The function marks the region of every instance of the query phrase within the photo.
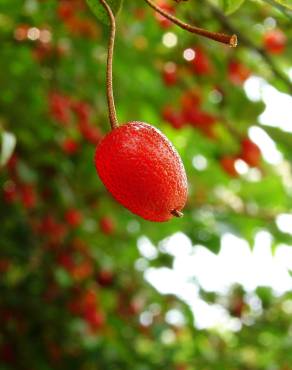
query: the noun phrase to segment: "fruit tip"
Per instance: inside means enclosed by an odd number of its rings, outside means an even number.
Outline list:
[[[229,41],[230,46],[235,48],[236,46],[237,48],[238,43],[238,39],[236,34],[233,34],[230,39],[230,43]]]
[[[176,217],[179,218],[183,217],[183,213],[175,209],[171,211],[171,214]]]

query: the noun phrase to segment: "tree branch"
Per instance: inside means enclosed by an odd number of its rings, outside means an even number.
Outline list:
[[[264,49],[259,47],[255,44],[248,38],[239,31],[236,28],[224,14],[220,9],[209,2],[208,0],[204,0],[204,1],[214,15],[224,28],[228,30],[229,32],[237,34],[239,40],[241,45],[247,48],[251,49],[261,56],[261,57],[266,63],[270,68],[274,75],[282,81],[287,87],[290,93],[292,94],[292,84],[287,75],[277,68],[277,67],[273,60],[270,56]]]

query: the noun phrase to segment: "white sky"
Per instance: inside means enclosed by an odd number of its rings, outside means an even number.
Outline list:
[[[268,232],[262,231],[256,235],[254,247],[252,251],[248,244],[243,240],[231,234],[226,234],[222,237],[220,254],[216,255],[203,246],[193,246],[185,234],[178,233],[171,237],[160,248],[174,256],[173,268],[148,268],[145,272],[145,278],[163,294],[175,294],[189,304],[194,314],[196,326],[200,328],[213,327],[223,327],[237,330],[239,324],[236,319],[231,319],[226,311],[218,305],[209,305],[198,297],[198,283],[204,290],[224,293],[235,283],[241,284],[248,292],[252,292],[259,286],[270,286],[277,295],[281,294],[292,289],[292,279],[288,271],[292,269],[292,247],[283,245],[279,246],[273,256],[271,252],[271,245],[272,237]],[[142,238],[139,243],[139,249],[143,257],[147,259],[155,258],[157,250],[146,238]]]

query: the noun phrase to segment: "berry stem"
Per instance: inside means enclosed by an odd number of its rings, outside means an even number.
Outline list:
[[[107,83],[106,81],[107,89],[107,96],[109,116],[110,123],[112,130],[118,127],[119,125],[116,112],[114,99],[113,88],[113,72],[112,72],[114,48],[116,28],[115,18],[112,11],[110,7],[105,0],[99,0],[102,5],[105,9],[109,16],[110,20],[110,32],[108,49],[107,62]]]
[[[165,11],[154,3],[152,0],[145,0],[148,5],[163,16],[165,17],[172,22],[183,29],[184,29],[191,33],[195,33],[196,34],[228,45],[232,47],[236,47],[237,45],[237,37],[235,34],[231,35],[228,35],[221,33],[212,32],[183,22],[171,14]]]

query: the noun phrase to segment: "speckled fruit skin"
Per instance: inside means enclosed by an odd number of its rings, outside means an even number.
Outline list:
[[[142,122],[129,122],[111,131],[100,143],[97,147],[95,157],[95,163],[97,172],[105,186],[117,201],[132,212],[149,221],[163,222],[172,218],[171,210],[181,211],[187,200],[187,180],[184,167],[177,152],[167,138],[159,131],[152,126]]]

